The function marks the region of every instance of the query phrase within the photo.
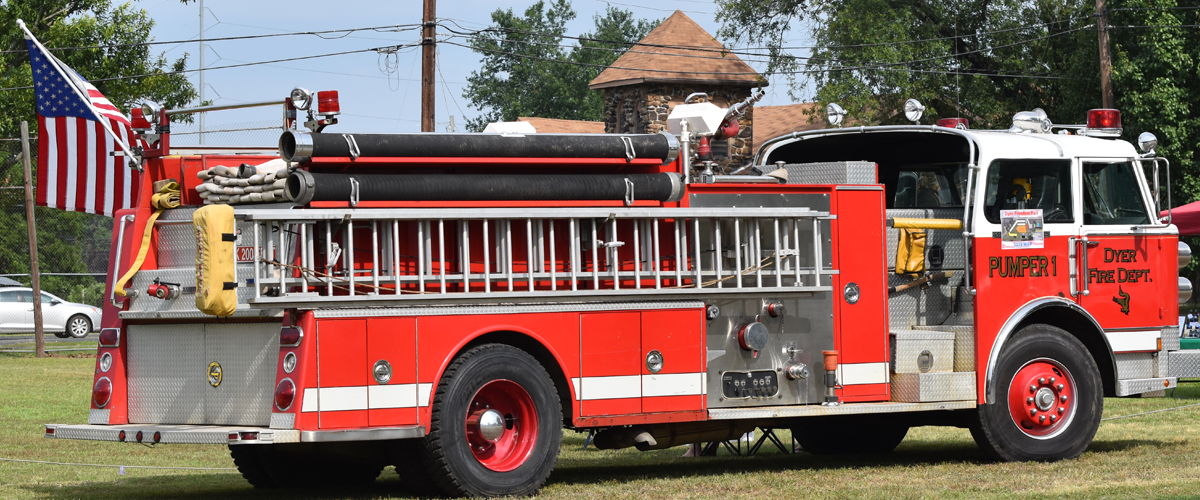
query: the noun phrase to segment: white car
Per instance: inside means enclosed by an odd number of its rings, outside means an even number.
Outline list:
[[[69,302],[46,292],[41,292],[41,304],[44,331],[62,338],[72,337],[81,339],[100,325],[101,309],[88,305]],[[28,333],[34,331],[33,303],[33,293],[31,288],[0,288],[0,333]]]

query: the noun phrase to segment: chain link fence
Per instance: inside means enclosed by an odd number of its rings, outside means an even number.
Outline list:
[[[261,120],[242,122],[218,123],[206,123],[205,131],[201,134],[197,119],[190,123],[171,123],[171,147],[206,146],[254,147],[276,147],[283,129],[282,118],[274,120]]]
[[[113,219],[109,217],[37,207],[34,214],[37,237],[41,290],[64,301],[85,304],[99,307],[102,303],[111,242]],[[0,332],[32,332],[32,294],[18,288],[31,286],[31,255],[29,247],[27,214],[26,210],[21,139],[0,138]],[[74,314],[63,316],[58,309],[70,304],[51,304],[52,298],[43,296],[43,315],[47,332],[62,329]],[[37,143],[34,137],[30,142],[30,151],[36,155]],[[36,157],[31,162],[36,177]]]

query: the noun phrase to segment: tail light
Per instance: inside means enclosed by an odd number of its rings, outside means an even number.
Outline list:
[[[1087,122],[1087,130],[1086,135],[1096,137],[1114,138],[1120,136],[1122,132],[1122,124],[1120,111],[1115,109],[1094,109],[1088,111]]]
[[[275,397],[275,404],[280,411],[286,411],[293,403],[296,390],[293,382],[289,379],[284,378],[277,386],[274,397]]]
[[[93,400],[98,408],[103,408],[110,402],[112,393],[112,384],[108,377],[102,377],[95,383],[93,391]]]
[[[303,333],[301,328],[292,326],[294,327],[285,327],[281,329],[280,338],[280,347],[297,347],[303,338]]]
[[[240,434],[241,440],[246,441],[258,440],[259,436],[259,432],[241,432]]]
[[[317,93],[318,109],[318,114],[325,115],[333,115],[340,114],[340,108],[338,91],[334,90],[330,90],[328,91],[321,91]]]
[[[126,440],[126,432],[125,430],[121,430],[120,432],[119,430],[118,438],[120,442],[125,442]]]
[[[153,434],[153,440],[156,444],[157,443],[161,441],[161,433],[157,431]]]
[[[944,118],[937,121],[936,125],[947,128],[953,128],[965,130],[969,129],[969,123],[967,119],[963,118]]]
[[[120,328],[105,328],[100,331],[98,342],[101,347],[119,347],[120,341]]]
[[[143,440],[143,431],[138,430],[136,434],[136,441],[140,444]]]

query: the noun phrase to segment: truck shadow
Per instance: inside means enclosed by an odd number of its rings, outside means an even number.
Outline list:
[[[951,443],[928,441],[904,443],[896,452],[874,455],[849,454],[834,456],[819,456],[806,453],[782,454],[775,450],[752,457],[739,457],[723,454],[719,456],[694,458],[668,457],[664,452],[682,453],[682,448],[663,450],[664,454],[645,463],[632,464],[628,456],[616,456],[561,459],[546,485],[592,485],[607,482],[625,483],[646,479],[648,475],[661,479],[671,479],[780,471],[827,471],[850,469],[926,466],[961,464],[985,466],[996,463],[972,443]],[[333,498],[364,499],[387,498],[418,498],[408,493],[392,470],[386,469],[375,483],[365,488],[324,490],[291,488],[264,490],[254,489],[236,473],[129,477],[109,482],[92,482],[62,486],[54,485],[30,485],[23,488],[34,497],[56,499],[139,499],[174,498],[178,499],[237,498],[309,498],[314,499]],[[1124,439],[1122,440],[1095,440],[1088,449],[1089,453],[1118,452],[1140,447],[1148,447],[1164,450],[1187,445],[1183,442]]]

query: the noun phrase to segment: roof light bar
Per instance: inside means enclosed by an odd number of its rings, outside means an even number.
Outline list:
[[[935,125],[947,128],[953,128],[963,130],[969,129],[969,123],[967,119],[963,118],[944,118],[937,121]]]
[[[1087,128],[1083,130],[1083,134],[1091,137],[1108,138],[1117,138],[1123,133],[1122,124],[1120,111],[1115,109],[1093,109],[1088,111],[1087,120]]]

